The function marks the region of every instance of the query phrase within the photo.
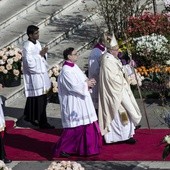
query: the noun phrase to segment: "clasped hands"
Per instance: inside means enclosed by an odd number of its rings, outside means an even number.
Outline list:
[[[43,58],[44,57],[48,50],[48,47],[46,46],[43,48],[42,49],[40,52],[40,54]]]
[[[87,79],[86,81],[88,85],[88,87],[92,88],[96,85],[96,81],[93,77],[92,79]]]

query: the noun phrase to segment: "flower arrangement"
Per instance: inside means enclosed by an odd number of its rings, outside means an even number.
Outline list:
[[[143,66],[139,67],[136,68],[138,73],[145,77],[144,78],[142,88],[150,92],[154,92],[155,94],[157,93],[161,99],[162,105],[166,105],[164,104],[168,101],[166,101],[166,97],[168,96],[168,92],[170,88],[170,66],[166,65],[158,65],[154,66],[147,67]]]
[[[81,166],[82,165],[76,162],[66,161],[62,161],[60,162],[52,162],[46,170],[86,170]]]
[[[162,35],[152,34],[151,35],[141,36],[143,37],[133,38],[133,39],[135,46],[135,50],[138,57],[139,58],[137,62],[139,62],[140,64],[149,65],[154,65],[159,63],[164,64],[165,64],[166,61],[170,59],[170,52],[167,38]],[[142,59],[140,58],[143,58],[144,63],[141,63],[142,62]]]
[[[0,160],[0,170],[12,170],[12,169],[7,167],[4,162]]]
[[[154,66],[148,67],[143,66],[135,68],[137,69],[137,73],[138,71],[143,77],[144,75],[145,79],[152,81],[155,81],[160,82],[164,81],[164,79],[161,81],[161,79],[165,76],[169,77],[170,73],[170,66],[166,65],[158,65]],[[169,88],[169,86],[167,83],[167,88]]]
[[[10,87],[11,85],[10,83],[16,80],[19,80],[20,82],[21,74],[21,62],[22,58],[21,51],[20,49],[15,47],[11,45],[12,46],[9,46],[0,50],[0,82],[1,83],[5,86]]]
[[[166,14],[155,14],[147,12],[146,11],[143,15],[137,16],[133,16],[128,19],[128,24],[127,28],[128,28],[126,32],[129,38],[130,37],[140,37],[146,35],[150,35],[153,33],[159,34],[161,35],[165,35],[166,37],[170,35],[170,22],[168,22],[169,16]]]
[[[165,160],[168,156],[170,153],[170,135],[166,135],[163,140],[162,143],[166,144],[164,149],[162,155],[163,160]]]
[[[170,0],[164,0],[164,5],[167,11],[170,11]]]
[[[54,65],[48,72],[49,76],[51,80],[52,86],[52,91],[53,93],[57,93],[58,91],[58,89],[57,78],[60,72],[61,68],[61,66],[59,65]]]

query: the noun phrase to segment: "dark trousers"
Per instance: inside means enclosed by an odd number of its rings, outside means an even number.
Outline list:
[[[3,136],[2,138],[2,133],[0,131],[0,160],[5,159],[6,155],[4,145]]]
[[[45,93],[44,95],[33,97],[28,97],[26,103],[24,111],[25,119],[26,121],[33,122],[38,121],[38,122],[40,126],[47,123],[46,109],[47,103],[47,96]]]

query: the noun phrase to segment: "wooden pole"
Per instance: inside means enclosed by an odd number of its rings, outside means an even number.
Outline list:
[[[145,116],[147,124],[149,131],[151,129],[150,126],[149,121],[146,110],[146,106],[145,106],[141,91],[137,78],[137,75],[134,67],[132,66],[133,71],[135,75],[136,83],[137,81],[137,86],[140,98],[142,100],[142,104],[144,111]],[[129,46],[127,38],[127,35],[125,34],[126,41],[127,47],[128,55],[130,59],[131,62],[132,60],[132,56]]]

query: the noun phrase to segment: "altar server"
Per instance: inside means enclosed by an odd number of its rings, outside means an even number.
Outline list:
[[[84,73],[81,70],[75,63],[77,61],[78,57],[77,51],[71,47],[64,50],[63,55],[65,60],[62,69],[58,78],[58,92],[60,104],[62,123],[64,129],[60,139],[57,142],[54,149],[54,156],[62,156],[67,157],[73,154],[74,155],[88,156],[100,153],[101,141],[101,135],[98,124],[95,110],[89,91],[89,89],[94,87],[97,82],[93,79],[88,79]]]
[[[28,40],[24,42],[23,47],[23,74],[25,90],[25,95],[27,99],[24,112],[25,120],[32,123],[32,124],[40,127],[41,128],[54,128],[54,126],[51,126],[47,121],[46,109],[47,103],[47,94],[49,90],[51,87],[51,83],[50,79],[48,75],[48,65],[46,61],[48,48],[46,47],[42,48],[39,41],[38,42],[39,36],[39,29],[36,25],[31,25],[26,28],[28,29],[27,30]]]

